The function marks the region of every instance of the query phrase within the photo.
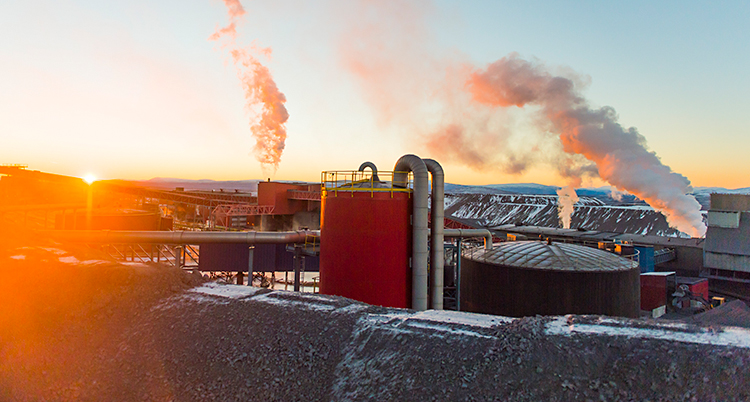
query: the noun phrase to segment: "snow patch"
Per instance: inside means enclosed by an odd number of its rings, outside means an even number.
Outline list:
[[[80,265],[95,265],[108,264],[112,263],[110,261],[102,260],[85,260],[80,262]]]
[[[60,257],[59,260],[60,262],[68,264],[77,264],[80,262],[76,257],[72,256],[63,256],[65,257]]]
[[[127,261],[122,261],[118,264],[129,266],[145,266],[146,264],[146,262]]]
[[[45,247],[41,247],[40,249],[53,253],[57,255],[63,255],[67,254],[67,252],[63,250],[56,248]]]
[[[438,324],[431,321],[422,321],[411,319],[407,319],[404,324],[410,328],[414,328],[425,329],[431,331],[431,335],[436,335],[441,338],[447,335],[457,336],[470,336],[489,339],[494,339],[494,337],[478,333],[470,330],[455,328],[445,325]]]
[[[304,301],[285,299],[273,296],[278,292],[272,292],[270,293],[264,294],[254,297],[252,300],[280,306],[292,306],[304,308],[311,310],[322,311],[330,311],[335,310],[335,306],[324,304]]]
[[[744,348],[750,348],[750,330],[741,328],[725,327],[719,330],[702,328],[698,328],[696,332],[686,332],[688,326],[683,324],[657,325],[653,328],[640,328],[612,326],[613,323],[622,324],[614,320],[600,320],[600,324],[578,323],[569,323],[569,316],[557,318],[545,325],[545,333],[549,335],[558,335],[571,336],[575,334],[590,334],[610,336],[624,336],[634,338],[662,340],[719,346],[728,346]]]
[[[472,327],[491,328],[500,324],[508,324],[516,319],[509,317],[471,313],[442,310],[428,310],[415,313],[412,317],[418,319],[427,320],[437,322],[463,325]]]
[[[255,294],[262,289],[250,286],[223,284],[214,283],[212,282],[190,289],[189,292],[198,293],[215,296],[238,299],[255,295]]]
[[[472,330],[472,328],[491,328],[498,325],[512,322],[514,318],[457,312],[429,310],[415,313],[406,313],[374,314],[366,316],[363,320],[364,327],[374,328],[402,333],[414,333],[413,329],[425,329],[433,331],[433,336],[443,337],[447,335],[456,336],[469,336],[492,339],[493,337]]]

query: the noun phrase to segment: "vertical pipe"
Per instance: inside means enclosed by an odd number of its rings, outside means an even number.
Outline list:
[[[444,220],[444,173],[440,164],[436,161],[432,159],[423,159],[427,169],[431,174],[432,181],[431,202],[431,211],[432,223],[430,231],[431,235],[431,270],[430,274],[431,278],[431,303],[432,309],[439,310],[443,309],[444,267],[444,236],[443,232]]]
[[[393,183],[394,187],[406,187],[408,183],[408,173],[412,172],[414,176],[413,191],[412,242],[412,309],[423,311],[428,309],[428,276],[427,272],[428,248],[427,200],[428,196],[428,171],[422,159],[414,155],[409,154],[402,157],[395,163]]]
[[[461,311],[460,301],[461,291],[461,259],[462,255],[461,251],[462,245],[462,238],[459,237],[457,241],[456,256],[456,270],[457,274],[456,297],[456,301],[457,311]]]
[[[294,264],[294,291],[299,293],[300,289],[300,275],[301,267],[300,269],[301,259],[301,253],[299,247],[295,247]]]

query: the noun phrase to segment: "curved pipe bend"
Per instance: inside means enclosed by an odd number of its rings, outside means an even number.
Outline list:
[[[362,163],[358,169],[358,171],[364,172],[365,169],[369,167],[371,169],[372,173],[372,181],[375,182],[379,182],[380,180],[377,174],[377,168],[375,164],[369,161],[367,161]]]

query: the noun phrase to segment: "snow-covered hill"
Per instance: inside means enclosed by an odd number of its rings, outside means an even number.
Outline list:
[[[447,194],[445,215],[479,227],[491,227],[509,224],[551,227],[560,227],[557,209],[557,196],[537,195],[498,195],[476,194]],[[576,204],[571,226],[575,228],[647,235],[678,236],[679,232],[669,227],[664,216],[660,213],[647,206],[617,206],[607,205],[598,198],[582,196]]]

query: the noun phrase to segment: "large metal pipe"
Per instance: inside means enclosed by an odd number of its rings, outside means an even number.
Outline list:
[[[432,309],[439,310],[443,310],[444,267],[444,186],[444,172],[440,164],[436,161],[432,159],[422,159],[431,175],[432,180],[431,199],[431,208],[432,224],[430,229],[431,239],[431,257],[430,261],[431,293],[431,305]]]
[[[413,188],[412,243],[412,308],[416,310],[428,310],[428,275],[427,271],[428,251],[428,208],[427,203],[429,187],[428,182],[428,171],[423,160],[415,155],[407,154],[398,159],[394,167],[393,187],[404,187],[408,186],[408,173],[412,172],[414,177]]]
[[[377,168],[375,164],[369,161],[367,161],[362,163],[358,169],[358,171],[364,172],[365,169],[369,167],[371,169],[372,173],[372,181],[375,182],[380,182],[379,178],[377,174]]]
[[[493,237],[490,231],[485,229],[444,229],[444,238],[460,238],[479,237],[483,237],[485,242],[485,249],[490,250],[493,248]]]
[[[303,243],[309,235],[319,237],[319,231],[261,232],[222,232],[200,231],[140,231],[80,230],[60,230],[58,231],[42,231],[38,233],[60,241],[91,243],[109,243],[113,244],[136,243],[169,244],[233,243],[238,244],[280,244]]]

